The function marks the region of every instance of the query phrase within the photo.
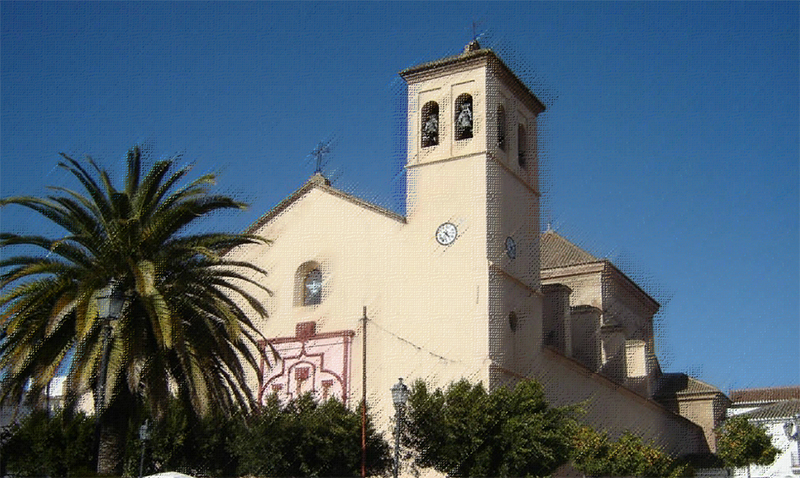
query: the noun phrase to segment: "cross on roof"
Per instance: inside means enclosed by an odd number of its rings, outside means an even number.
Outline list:
[[[315,149],[311,152],[311,156],[315,157],[316,164],[315,174],[321,174],[322,170],[322,162],[324,155],[330,153],[330,146],[329,148],[330,141],[326,142],[320,142]]]

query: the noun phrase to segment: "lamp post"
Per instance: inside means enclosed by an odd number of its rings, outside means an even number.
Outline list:
[[[105,404],[105,396],[109,349],[112,329],[111,322],[119,319],[126,300],[120,281],[112,279],[106,287],[102,289],[97,299],[98,319],[103,320],[103,345],[101,363],[98,380],[96,384],[95,405],[95,436],[98,448],[97,461],[97,473],[103,473],[108,471],[102,468],[100,457],[101,419]]]
[[[146,419],[144,423],[139,430],[139,437],[142,442],[142,447],[140,461],[139,474],[139,478],[142,478],[143,474],[143,466],[146,442],[150,439],[149,420],[150,419]]]
[[[403,383],[403,379],[400,377],[398,383],[394,385],[391,389],[393,403],[396,411],[395,447],[394,456],[394,470],[393,474],[394,478],[397,478],[399,473],[399,447],[401,431],[402,416],[408,399],[409,393],[408,387]]]
[[[794,441],[796,442],[796,451],[790,451],[790,465],[794,473],[796,468],[800,472],[800,414],[798,414],[788,420],[783,426],[786,437],[789,442]]]

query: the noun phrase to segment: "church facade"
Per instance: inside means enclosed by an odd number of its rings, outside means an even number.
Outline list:
[[[248,231],[272,241],[270,245],[240,247],[228,253],[238,260],[252,262],[267,271],[266,284],[273,295],[252,291],[264,304],[270,315],[258,324],[267,340],[267,358],[256,380],[261,400],[274,393],[284,401],[309,391],[321,399],[336,398],[355,408],[365,391],[370,411],[387,433],[394,411],[389,390],[400,376],[408,384],[420,378],[437,387],[464,378],[493,388],[529,378],[541,382],[552,405],[585,404],[587,422],[616,436],[627,429],[677,454],[706,452],[709,447],[701,427],[654,400],[661,372],[654,351],[652,318],[659,305],[607,261],[599,261],[551,231],[541,233],[537,121],[546,108],[494,53],[471,43],[461,54],[401,71],[408,86],[407,150],[407,211],[404,217],[336,189],[319,173],[256,222]]]

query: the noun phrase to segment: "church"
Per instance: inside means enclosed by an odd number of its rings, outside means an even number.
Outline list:
[[[408,384],[420,379],[438,387],[463,378],[492,388],[529,379],[540,381],[552,406],[584,403],[585,422],[614,436],[628,430],[678,455],[712,451],[714,416],[695,419],[685,410],[712,410],[719,397],[712,386],[699,395],[687,391],[685,374],[662,374],[654,348],[653,317],[660,305],[608,260],[598,259],[553,231],[540,231],[540,190],[538,160],[538,118],[546,107],[496,54],[473,41],[458,55],[415,66],[399,73],[407,84],[406,215],[400,215],[337,189],[319,172],[245,231],[271,240],[269,245],[253,245],[230,250],[231,258],[256,264],[267,272],[266,283],[272,294],[250,291],[262,300],[270,315],[258,323],[267,353],[256,383],[260,401],[273,393],[285,401],[309,391],[321,400],[335,397],[354,409],[364,396],[377,425],[388,435],[394,410],[389,389],[401,378]]]

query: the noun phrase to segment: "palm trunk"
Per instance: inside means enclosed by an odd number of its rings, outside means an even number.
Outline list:
[[[98,451],[98,464],[97,471],[99,475],[106,475],[121,476],[127,436],[130,419],[134,409],[132,398],[124,387],[114,399],[107,410],[101,416]]]
[[[121,475],[121,461],[124,439],[117,433],[108,426],[102,426],[100,442],[98,454],[98,475]]]
[[[98,453],[98,474],[103,475],[111,475],[120,476],[122,473],[122,465],[125,448],[125,441],[127,433],[128,413],[119,413],[121,410],[113,410],[119,407],[114,407],[104,415],[100,430]]]

